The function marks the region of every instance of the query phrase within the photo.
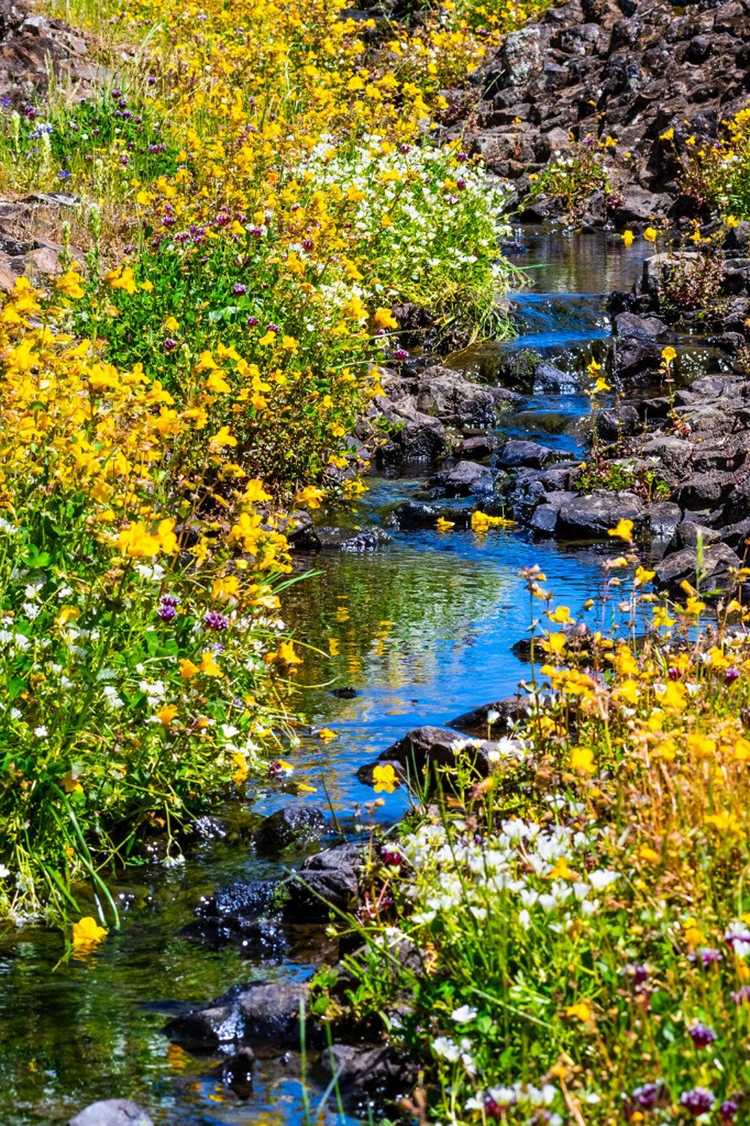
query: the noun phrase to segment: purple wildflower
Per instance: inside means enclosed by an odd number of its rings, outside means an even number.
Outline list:
[[[163,348],[165,352],[170,352],[174,350],[177,346],[177,342],[174,338],[168,337],[163,341]]]
[[[641,1110],[651,1110],[664,1100],[667,1094],[666,1087],[662,1081],[646,1083],[634,1089],[631,1097],[634,1104]]]
[[[229,624],[228,618],[219,612],[214,610],[210,610],[205,615],[203,620],[206,627],[210,629],[219,630],[225,630]]]
[[[249,316],[246,321],[247,327],[252,328],[257,326],[259,322],[257,317],[253,316]]]
[[[738,1005],[745,1004],[750,1004],[750,986],[744,985],[737,990],[731,993],[732,1000]]]
[[[705,968],[718,963],[722,961],[722,954],[718,949],[707,947],[701,947],[696,951],[688,956],[691,961]]]
[[[735,1094],[724,1101],[721,1105],[719,1113],[721,1121],[725,1123],[731,1123],[739,1112],[743,1099],[742,1095]]]
[[[239,296],[246,294],[247,290],[247,286],[242,283],[238,282],[233,285],[232,290],[232,294]]]
[[[695,1023],[688,1031],[693,1044],[698,1048],[703,1048],[714,1042],[717,1038],[716,1032],[711,1028],[701,1023]]]
[[[740,670],[736,666],[732,666],[725,670],[725,683],[730,684],[735,682],[741,676]]]
[[[628,975],[633,985],[637,987],[645,983],[650,978],[650,970],[648,966],[644,964],[634,964],[632,963],[625,966],[624,973]]]
[[[409,352],[402,348],[398,348],[394,350],[393,355],[394,360],[401,361],[406,361],[409,357]]]
[[[715,1101],[713,1093],[708,1089],[701,1087],[697,1087],[682,1093],[680,1097],[680,1104],[692,1114],[698,1116],[710,1111]]]

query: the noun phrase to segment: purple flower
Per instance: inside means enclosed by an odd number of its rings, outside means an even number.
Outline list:
[[[461,163],[465,163],[469,158],[468,153],[462,151],[457,154],[456,160]]]
[[[252,328],[257,326],[259,322],[257,317],[253,316],[249,316],[246,321],[247,327]]]
[[[741,676],[740,670],[736,666],[732,666],[725,671],[725,683],[730,684],[736,681]]]
[[[465,190],[466,186],[466,181],[462,178],[458,180],[457,179],[456,184],[457,190],[461,191]]]
[[[381,851],[381,858],[384,864],[395,867],[399,867],[403,862],[404,858],[398,850],[386,847],[383,847]]]
[[[706,1113],[711,1110],[715,1100],[712,1092],[706,1088],[700,1087],[695,1088],[682,1093],[680,1097],[680,1105],[696,1116]]]
[[[398,348],[394,350],[393,355],[394,360],[401,361],[406,361],[409,357],[409,352],[402,348]]]
[[[177,342],[174,338],[168,337],[163,341],[163,348],[165,352],[170,352],[174,350],[177,346]]]
[[[732,1000],[738,1005],[745,1004],[750,1004],[750,986],[746,985],[741,987],[738,990],[731,993]]]
[[[681,679],[682,673],[680,669],[674,666],[669,668],[668,673],[670,680],[675,681]]]
[[[743,1095],[735,1094],[722,1103],[719,1111],[721,1122],[730,1123],[739,1112],[743,1099]]]
[[[266,331],[277,334],[280,330],[279,326],[273,322],[269,322],[266,327]]]
[[[161,597],[157,613],[160,619],[166,622],[171,621],[176,615],[178,605],[180,601],[178,597],[170,594],[166,594]]]
[[[71,172],[65,169],[61,169],[58,174],[58,177],[62,180],[67,180],[71,178]]]
[[[634,1104],[641,1110],[651,1110],[666,1098],[667,1092],[664,1082],[651,1082],[638,1087],[634,1090],[631,1097]]]
[[[302,242],[303,249],[307,252],[312,252],[314,245],[313,240],[309,238],[305,238]]]
[[[630,978],[633,985],[637,987],[645,983],[650,978],[650,970],[648,966],[644,964],[631,964],[625,966],[624,971]]]
[[[700,1023],[695,1023],[688,1031],[693,1044],[698,1048],[703,1048],[714,1042],[717,1038],[717,1034],[712,1028]]]
[[[722,954],[718,949],[706,947],[701,947],[696,951],[689,955],[689,960],[704,967],[704,968],[718,963],[722,961]]]
[[[228,618],[219,612],[214,610],[209,610],[204,616],[203,622],[207,628],[217,630],[225,630],[229,624]]]
[[[233,285],[232,289],[232,293],[238,296],[246,294],[247,290],[247,286],[242,283],[238,282]]]

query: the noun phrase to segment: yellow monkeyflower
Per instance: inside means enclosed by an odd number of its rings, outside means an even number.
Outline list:
[[[82,918],[72,925],[72,945],[74,950],[79,951],[91,950],[103,940],[108,933],[106,929],[98,924],[94,918],[88,916]]]
[[[626,248],[629,248],[633,243],[635,238],[634,234],[631,230],[627,230],[622,233],[622,241]]]
[[[643,232],[643,236],[645,240],[652,243],[656,241],[659,233],[657,229],[652,226],[648,226]]]
[[[632,520],[627,518],[621,518],[615,527],[608,530],[608,536],[619,539],[632,544],[633,536],[633,529],[634,525]]]
[[[566,1017],[580,1021],[582,1023],[588,1023],[592,1020],[593,1014],[593,1010],[589,1002],[584,1000],[570,1005],[566,1007],[565,1012]]]
[[[661,356],[665,363],[669,365],[677,358],[677,351],[671,346],[667,346],[661,351]]]
[[[393,765],[387,764],[376,764],[373,769],[372,777],[375,792],[383,792],[392,793],[397,787],[399,783],[398,776]]]

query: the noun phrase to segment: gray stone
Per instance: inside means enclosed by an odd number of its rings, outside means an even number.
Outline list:
[[[153,1126],[153,1120],[143,1109],[129,1099],[113,1098],[114,1099],[101,1100],[89,1105],[69,1120],[68,1126]]]

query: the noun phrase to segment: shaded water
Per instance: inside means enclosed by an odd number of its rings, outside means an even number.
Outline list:
[[[208,1000],[236,982],[275,975],[303,977],[312,972],[303,952],[273,967],[251,964],[231,948],[213,952],[178,937],[200,896],[232,878],[274,874],[279,868],[255,857],[240,827],[230,841],[203,845],[184,865],[169,870],[148,866],[129,880],[130,905],[122,927],[92,956],[55,967],[61,951],[58,936],[36,930],[0,939],[0,1087],[3,1091],[2,1122],[15,1126],[62,1121],[93,1099],[118,1095],[136,1098],[158,1122],[193,1124],[302,1123],[298,1057],[259,1059],[253,1098],[240,1104],[209,1074],[216,1060],[196,1059],[168,1043],[160,1028],[177,1002]],[[310,646],[299,676],[310,723],[335,727],[337,741],[304,738],[294,760],[298,771],[318,790],[306,800],[319,805],[327,796],[345,828],[355,833],[373,791],[356,781],[356,768],[410,728],[423,723],[444,723],[459,713],[512,690],[525,671],[510,650],[528,627],[529,609],[519,569],[538,562],[556,596],[575,611],[596,590],[601,574],[596,550],[564,550],[551,543],[532,543],[522,532],[423,532],[396,535],[393,543],[373,554],[316,557],[309,561],[317,573],[291,590],[286,609],[289,623]],[[571,347],[586,347],[609,332],[598,293],[633,282],[645,251],[636,244],[627,250],[611,236],[595,234],[566,238],[539,231],[527,234],[528,251],[518,262],[529,269],[530,291],[517,299],[523,329],[513,347],[535,347],[569,368]],[[507,434],[536,437],[569,453],[580,451],[574,425],[587,411],[586,398],[576,395],[531,397],[507,426]],[[418,481],[374,481],[363,506],[362,520],[380,519],[388,506],[416,490]],[[290,802],[289,795],[271,788],[253,803],[258,815]],[[397,791],[374,815],[388,823],[403,811],[404,795]],[[313,1110],[321,1093],[309,1080]],[[349,1122],[330,1111],[320,1121]],[[333,693],[342,686],[352,690],[345,699]]]

